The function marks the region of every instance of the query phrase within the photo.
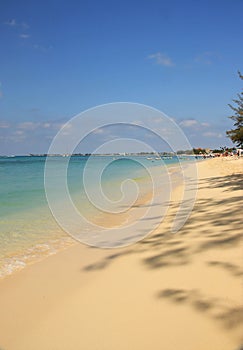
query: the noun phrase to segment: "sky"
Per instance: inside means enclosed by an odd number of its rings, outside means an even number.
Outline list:
[[[228,105],[242,89],[241,82],[237,74],[238,69],[243,71],[242,19],[243,7],[243,0],[138,0],[52,1],[17,1],[7,0],[0,3],[0,154],[46,153],[57,131],[71,118],[89,108],[108,103],[119,102],[128,102],[144,104],[160,110],[174,120],[184,132],[192,147],[202,147],[217,148],[221,146],[232,146],[231,142],[225,135],[225,131],[232,127],[232,121],[226,117],[232,114]],[[93,147],[94,137],[81,146],[80,152],[89,152]],[[95,137],[101,144],[104,140],[102,132],[96,132]],[[121,136],[117,127],[115,138]],[[123,129],[122,138],[127,133]]]

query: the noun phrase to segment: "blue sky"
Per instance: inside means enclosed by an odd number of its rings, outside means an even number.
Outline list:
[[[242,63],[243,51],[242,38],[243,26],[242,22],[243,0],[167,1],[159,0],[89,1],[9,1],[1,2],[0,9],[0,154],[17,154],[33,152],[46,152],[53,137],[63,123],[80,112],[92,107],[105,103],[127,101],[145,104],[159,109],[175,120],[181,127],[194,147],[216,147],[232,144],[225,136],[225,131],[231,127],[232,123],[227,117],[231,112],[227,105],[241,89],[241,82],[237,75],[237,70],[243,71]],[[102,133],[96,135],[102,143]],[[89,146],[87,142],[84,151],[89,151]]]

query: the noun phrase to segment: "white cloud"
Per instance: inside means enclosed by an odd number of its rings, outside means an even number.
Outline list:
[[[41,45],[37,44],[35,44],[34,43],[33,48],[42,52],[46,52],[53,49],[53,46],[52,45],[46,46]]]
[[[43,128],[50,128],[51,126],[51,124],[47,122],[43,124]]]
[[[163,127],[164,128],[160,128],[158,129],[159,135],[164,136],[164,137],[169,136],[174,134],[174,127],[173,129],[170,125],[169,128]]]
[[[13,134],[18,135],[24,135],[24,131],[22,130],[18,130]]]
[[[224,136],[222,134],[217,132],[212,132],[211,131],[203,133],[203,136],[208,137],[212,137],[221,138]]]
[[[23,29],[29,29],[30,26],[25,22],[22,22],[21,25]]]
[[[156,64],[163,66],[169,67],[174,66],[174,64],[169,56],[163,53],[157,52],[159,53],[152,54],[148,56],[148,59],[150,59],[154,60]]]
[[[93,129],[92,134],[104,134],[104,129],[98,128],[94,130]]]
[[[72,124],[70,123],[65,123],[60,125],[62,126],[61,127],[66,130],[71,129],[72,128]]]
[[[5,129],[10,128],[10,124],[8,122],[4,121],[0,121],[0,128]]]
[[[207,122],[200,122],[195,119],[186,119],[179,122],[179,124],[180,126],[186,128],[198,128],[198,129],[202,127],[205,128],[209,127],[211,125]]]
[[[130,123],[135,126],[139,126],[144,127],[145,125],[143,121],[141,120],[135,120]]]
[[[12,20],[9,20],[3,23],[5,24],[12,27],[17,26],[17,23],[15,19],[10,19]]]
[[[19,124],[18,123],[18,127],[19,129],[30,130],[34,130],[40,126],[40,123],[30,122],[23,122]]]
[[[3,23],[6,25],[10,27],[12,27],[15,32],[19,32],[18,35],[18,37],[22,39],[26,39],[30,38],[30,34],[28,34],[29,25],[25,22],[17,22],[17,20],[16,19],[12,19],[5,22]],[[22,32],[22,33],[20,32],[21,30]]]
[[[153,118],[152,121],[153,122],[156,124],[158,124],[163,123],[163,119],[161,118]]]
[[[48,130],[58,130],[62,128],[63,128],[65,132],[69,129],[71,128],[71,124],[66,124],[54,122],[44,121],[46,122],[40,122],[24,121],[26,122],[22,122],[16,125],[16,129],[19,130],[21,130],[32,131],[37,129],[41,130],[45,129],[44,130],[50,129]]]
[[[61,126],[57,128],[60,129],[61,129],[62,136],[63,135],[71,135],[73,131],[72,132],[73,125],[70,123],[66,123],[62,124],[58,124]]]
[[[209,127],[210,125],[210,124],[206,122],[202,122],[201,125],[204,127]]]
[[[29,25],[25,22],[17,22],[17,20],[15,19],[11,19],[9,20],[4,22],[4,24],[10,27],[18,27],[24,29],[22,30],[26,30],[29,29]]]
[[[20,34],[19,37],[23,39],[27,39],[31,36],[28,34]]]
[[[198,122],[194,119],[186,119],[184,120],[179,123],[181,125],[179,126],[186,127],[190,127],[198,125]]]

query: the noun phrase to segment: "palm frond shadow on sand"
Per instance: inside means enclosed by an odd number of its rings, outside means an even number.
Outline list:
[[[227,176],[218,178],[209,179],[205,179],[199,183],[199,188],[219,188],[225,191],[233,191],[234,195],[230,198],[221,198],[199,199],[196,203],[192,213],[187,222],[181,230],[175,234],[171,234],[170,229],[170,225],[163,224],[160,230],[132,246],[124,249],[120,249],[115,253],[109,255],[95,263],[84,267],[85,272],[97,271],[106,268],[117,259],[127,255],[136,254],[141,263],[149,270],[171,268],[175,266],[190,265],[198,255],[211,250],[218,250],[227,249],[240,246],[242,237],[242,214],[243,200],[240,194],[242,190],[242,177],[233,175],[232,177]],[[206,295],[200,290],[189,290],[172,288],[168,287],[154,293],[154,297],[158,300],[163,300],[166,302],[172,302],[179,305],[184,304],[190,306],[194,310],[216,320],[226,329],[241,326],[243,322],[243,312],[242,307],[225,305],[224,300],[212,298]],[[242,267],[232,263],[231,261],[220,261],[211,259],[205,262],[206,266],[211,269],[219,269],[235,278],[240,278],[243,273]],[[167,216],[167,222],[171,223],[178,208],[178,203],[171,203],[171,211]],[[185,236],[190,239],[185,240]]]
[[[226,329],[231,329],[236,327],[243,323],[243,306],[239,307],[235,307],[229,306],[225,300],[217,298],[218,299],[203,295],[200,291],[196,290],[176,289],[171,289],[167,288],[169,289],[164,289],[157,293],[157,298],[170,300],[168,301],[178,304],[186,304],[193,308],[197,311],[203,313],[212,318],[220,322],[222,326]]]

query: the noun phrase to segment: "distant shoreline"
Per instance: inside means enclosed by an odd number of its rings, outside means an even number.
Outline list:
[[[84,154],[80,153],[71,154],[67,153],[59,154],[50,154],[46,153],[42,154],[38,154],[8,155],[0,155],[0,158],[4,158],[25,157],[89,157],[91,156],[100,157],[108,156],[113,157],[136,156],[147,157],[145,156],[164,157],[179,157],[177,158],[184,157],[202,157],[205,155],[199,154],[192,154],[182,153],[178,154],[166,152],[150,153],[140,152],[142,153],[107,153],[103,154],[93,153],[88,153]]]

